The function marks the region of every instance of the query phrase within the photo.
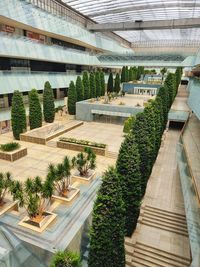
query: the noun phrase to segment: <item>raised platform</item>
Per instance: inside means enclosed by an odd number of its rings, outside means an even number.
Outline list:
[[[46,143],[54,138],[63,134],[83,124],[83,123],[84,122],[71,120],[72,121],[68,121],[65,123],[54,123],[48,124],[39,128],[32,130],[22,134],[20,134],[20,140],[33,143],[46,145]]]

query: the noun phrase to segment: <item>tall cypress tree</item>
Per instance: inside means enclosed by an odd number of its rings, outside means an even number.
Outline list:
[[[103,71],[100,72],[100,76],[101,90],[101,96],[104,96],[105,94],[105,86],[106,88],[105,81],[105,76]]]
[[[29,93],[29,117],[30,129],[32,129],[37,128],[42,126],[42,112],[40,103],[38,93],[36,89],[32,89]]]
[[[97,198],[94,205],[93,210],[92,224],[90,236],[90,246],[88,264],[89,267],[121,267],[125,266],[124,234],[124,204],[122,199],[122,195],[119,177],[114,169],[111,168],[107,171],[106,171],[102,180],[102,183],[97,195]]]
[[[84,97],[85,100],[90,98],[90,92],[89,81],[88,72],[86,71],[83,72],[83,77],[82,81],[83,85]]]
[[[73,81],[71,81],[69,86],[68,95],[68,111],[70,115],[75,115],[76,113],[76,109],[77,95],[75,85]]]
[[[126,82],[126,68],[127,67],[123,66],[121,76],[121,82]]]
[[[131,80],[136,81],[137,79],[137,68],[135,67],[133,67],[132,72],[133,79]]]
[[[120,78],[119,73],[117,73],[115,78],[114,91],[117,93],[119,93],[120,89],[121,89],[120,84]]]
[[[76,87],[77,101],[78,103],[78,101],[82,101],[83,99],[83,86],[82,81],[80,76],[77,76],[76,83]]]
[[[136,227],[139,214],[140,205],[141,197],[141,183],[140,162],[140,158],[139,153],[136,142],[135,143],[135,138],[133,134],[127,134],[124,141],[121,145],[116,165],[116,168],[119,175],[122,191],[122,196],[125,206],[125,229],[126,235],[131,236],[133,231]]]
[[[125,82],[128,82],[129,80],[129,70],[127,65],[125,68]]]
[[[162,102],[163,112],[163,117],[164,119],[163,126],[164,129],[168,119],[168,98],[167,98],[168,96],[166,87],[162,86],[163,87],[160,87],[157,97],[160,97]]]
[[[133,79],[133,71],[131,66],[129,69],[129,81],[132,81]]]
[[[168,96],[168,108],[170,108],[173,101],[174,90],[173,75],[172,73],[169,73],[166,78],[164,84],[167,88]]]
[[[22,93],[18,91],[14,91],[12,99],[11,118],[12,129],[14,138],[18,140],[20,139],[20,134],[26,131],[26,114],[24,106]]]
[[[151,102],[145,107],[144,112],[144,114],[148,123],[147,128],[148,126],[148,134],[150,142],[150,164],[152,167],[157,155],[156,140],[156,124],[155,126],[156,120],[155,122],[156,117],[154,112],[154,108],[152,106],[152,102]]]
[[[52,123],[54,121],[55,113],[54,96],[53,91],[49,82],[45,82],[43,96],[43,110],[44,118],[45,122]]]
[[[113,85],[113,76],[112,71],[109,75],[107,87],[107,92],[113,92],[113,88],[114,90]]]
[[[157,153],[160,147],[161,141],[162,131],[163,127],[161,126],[163,126],[161,121],[161,117],[159,108],[158,103],[155,99],[154,101],[151,102],[153,103],[151,103],[154,110],[155,122],[155,134],[156,138],[155,141],[156,153]]]
[[[136,120],[134,121],[133,128],[133,133],[135,136],[136,143],[137,143],[140,156],[141,163],[140,164],[140,169],[142,177],[141,186],[142,191],[142,195],[144,195],[146,188],[147,182],[150,174],[151,166],[151,157],[150,153],[151,149],[151,145],[148,133],[148,122],[145,116],[143,111],[142,113],[138,113],[136,116]]]
[[[96,90],[95,77],[93,72],[91,72],[90,75],[89,79],[90,87],[90,98],[96,98]]]
[[[100,78],[100,74],[97,70],[97,72],[95,72],[95,77],[96,91],[96,97],[100,97],[101,95],[101,83]]]

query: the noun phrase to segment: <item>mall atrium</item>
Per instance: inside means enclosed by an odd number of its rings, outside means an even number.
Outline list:
[[[14,0],[0,0],[0,267],[155,267],[200,267],[200,0]]]

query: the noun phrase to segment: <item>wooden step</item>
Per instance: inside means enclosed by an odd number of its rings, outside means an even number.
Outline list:
[[[143,254],[136,251],[137,252],[134,252],[132,263],[133,262],[135,261],[135,258],[139,259],[143,261],[149,266],[165,267],[171,267],[174,266],[169,263],[164,262],[159,259],[157,259],[153,257],[149,257],[149,256],[144,254],[143,252]]]
[[[145,215],[141,217],[145,219],[155,220],[155,222],[166,223],[173,226],[182,228],[186,230],[187,230],[187,224],[185,223],[173,221],[172,220],[160,217],[159,217],[155,215],[143,214]]]
[[[169,220],[175,222],[179,222],[183,224],[187,225],[185,218],[182,218],[169,216],[165,214],[159,214],[152,211],[144,210],[143,214],[146,216],[146,215],[150,215],[155,216],[158,218],[164,218],[162,219],[166,218],[166,220]]]
[[[133,246],[136,248],[140,248],[140,249],[149,251],[156,254],[162,255],[162,257],[168,258],[173,260],[178,261],[185,263],[190,264],[190,260],[187,258],[170,252],[166,251],[160,249],[137,241]]]
[[[177,228],[172,227],[157,223],[146,220],[142,220],[142,222],[141,223],[148,226],[156,228],[167,231],[171,232],[184,236],[188,237],[188,232],[186,231],[181,230],[181,231]]]
[[[146,205],[145,207],[140,207],[144,210],[149,210],[154,212],[157,213],[166,214],[164,215],[168,214],[169,216],[177,218],[178,217],[183,219],[185,218],[186,220],[186,216],[183,214],[178,213],[169,211],[170,210],[165,210],[161,209]]]
[[[164,257],[161,255],[157,253],[151,252],[147,250],[139,248],[135,248],[134,252],[133,257],[134,258],[135,253],[139,253],[143,258],[143,256],[148,257],[152,259],[154,259],[163,263],[167,264],[167,266],[169,265],[171,267],[179,267],[188,266],[188,263],[186,263],[175,260],[168,257],[169,258]]]

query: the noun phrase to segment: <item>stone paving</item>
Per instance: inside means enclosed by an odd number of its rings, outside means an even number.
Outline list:
[[[123,130],[123,125],[101,123],[95,122],[84,122],[84,124],[54,139],[52,139],[52,141],[56,141],[57,140],[61,137],[66,137],[75,138],[79,140],[84,140],[93,141],[99,143],[103,143],[108,145],[108,150],[114,152],[118,152],[122,141],[123,141],[124,137]]]
[[[34,177],[38,175],[44,178],[47,172],[47,168],[50,163],[57,163],[61,162],[63,158],[67,155],[72,158],[79,152],[41,145],[25,142],[19,141],[20,144],[28,148],[28,155],[12,163],[4,160],[0,160],[0,172],[10,171],[15,179],[19,179],[22,181],[29,177]],[[109,165],[115,165],[115,159],[105,157],[101,156],[97,156],[97,173],[101,173],[106,170]],[[11,132],[4,134],[0,135],[0,143],[5,143],[13,141],[12,133]],[[106,137],[111,141],[116,139],[112,135],[108,136]],[[92,128],[91,131],[88,127],[87,131],[90,131],[92,135]],[[117,147],[119,147],[120,143],[119,145],[117,141]],[[104,124],[101,128],[105,128]],[[120,142],[122,138],[117,140]],[[88,139],[85,136],[84,139]],[[99,140],[95,140],[98,142]],[[93,134],[94,136],[94,131]],[[82,138],[83,140],[83,135]],[[103,133],[102,134],[103,137]]]

